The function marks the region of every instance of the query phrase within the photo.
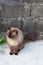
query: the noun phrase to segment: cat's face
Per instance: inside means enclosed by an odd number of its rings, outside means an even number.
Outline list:
[[[16,28],[10,27],[12,28],[8,28],[7,32],[7,36],[10,38],[16,38],[18,34],[18,30],[14,29]]]

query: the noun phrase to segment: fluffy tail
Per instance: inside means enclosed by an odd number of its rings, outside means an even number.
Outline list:
[[[24,42],[33,41],[35,41],[37,37],[36,38],[35,34],[31,33],[27,33],[29,34],[25,35],[24,40]]]
[[[25,43],[29,41],[29,37],[30,36],[26,35],[24,37],[24,43]]]

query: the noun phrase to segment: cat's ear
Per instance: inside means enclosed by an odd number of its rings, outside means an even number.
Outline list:
[[[16,29],[12,31],[15,32],[17,34],[18,34],[18,30],[17,31]]]
[[[9,30],[12,28],[8,27],[8,31]]]
[[[16,34],[18,34],[18,32],[19,31],[15,30]]]
[[[10,26],[7,30],[7,34],[8,34],[10,30]]]

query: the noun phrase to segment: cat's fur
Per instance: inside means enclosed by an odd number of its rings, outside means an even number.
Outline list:
[[[21,30],[17,28],[12,27],[8,29],[7,32],[7,43],[10,49],[10,54],[12,55],[13,54],[17,55],[19,53],[17,52],[21,50],[20,49],[24,47],[24,38],[23,34]]]

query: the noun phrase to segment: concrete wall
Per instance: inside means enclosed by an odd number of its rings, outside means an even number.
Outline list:
[[[22,29],[22,30],[25,34],[26,31],[26,33],[30,32],[34,32],[35,30],[38,31],[43,31],[43,0],[0,0],[0,30],[5,32],[6,31],[8,27],[12,26],[17,27],[21,29]],[[35,28],[35,24],[36,22],[36,26]],[[21,28],[21,27],[22,27],[23,28]]]

